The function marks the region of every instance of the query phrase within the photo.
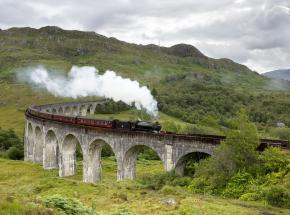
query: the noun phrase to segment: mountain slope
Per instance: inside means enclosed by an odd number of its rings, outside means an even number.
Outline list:
[[[147,85],[151,90],[155,89],[154,94],[158,101],[160,110],[188,122],[197,123],[205,117],[212,114],[223,125],[226,119],[231,116],[242,107],[248,109],[253,120],[257,122],[270,124],[280,120],[290,125],[290,119],[288,111],[290,109],[289,96],[287,92],[272,91],[280,87],[273,87],[271,80],[252,71],[245,66],[234,62],[229,59],[213,59],[206,56],[193,46],[184,44],[179,44],[168,48],[154,45],[139,45],[123,42],[113,38],[108,38],[93,32],[69,31],[50,26],[38,29],[28,28],[13,28],[0,31],[0,105],[6,105],[23,107],[32,103],[42,103],[49,100],[50,102],[62,100],[61,98],[55,98],[42,91],[31,91],[27,85],[16,85],[18,89],[13,87],[17,82],[14,75],[20,68],[42,64],[49,69],[63,73],[67,73],[73,64],[81,66],[87,65],[95,66],[101,73],[108,69],[113,70],[122,76],[137,80],[143,85]],[[287,83],[282,90],[289,89]]]
[[[265,76],[269,78],[273,78],[278,79],[286,80],[290,81],[290,69],[286,69],[284,70],[276,70],[264,73],[262,74]]]

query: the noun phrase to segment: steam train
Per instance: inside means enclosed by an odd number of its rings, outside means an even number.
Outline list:
[[[48,113],[39,111],[35,108],[28,108],[26,111],[26,115],[44,119],[49,120],[58,121],[64,123],[74,124],[88,126],[103,128],[112,129],[118,129],[136,131],[143,131],[148,132],[159,133],[161,129],[161,125],[157,122],[156,123],[152,123],[141,121],[122,121],[115,119],[111,120],[107,119],[93,119],[85,118],[77,116],[76,117],[72,116],[68,116],[53,114]]]

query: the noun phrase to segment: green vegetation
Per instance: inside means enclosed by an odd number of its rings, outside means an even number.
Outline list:
[[[137,161],[137,174],[138,180],[118,182],[116,180],[116,162],[111,158],[107,158],[103,160],[103,181],[96,184],[84,184],[81,180],[82,177],[81,162],[78,163],[76,176],[61,178],[57,177],[57,170],[43,170],[40,165],[19,161],[15,161],[0,159],[0,165],[1,169],[0,176],[0,214],[26,214],[58,214],[66,210],[92,210],[96,213],[105,215],[110,214],[153,214],[173,214],[187,215],[196,214],[228,214],[259,214],[264,213],[285,214],[289,214],[290,210],[272,207],[262,202],[254,202],[237,200],[225,199],[213,196],[192,194],[186,187],[192,179],[188,178],[181,178],[168,174],[162,174],[163,168],[160,161],[148,161],[141,159]],[[170,204],[170,199],[174,199],[176,203]]]
[[[107,38],[92,32],[66,31],[56,27],[45,27],[38,30],[30,28],[16,28],[0,31],[1,50],[0,55],[0,99],[0,106],[16,106],[22,108],[33,103],[43,103],[59,101],[64,101],[48,95],[42,91],[36,89],[32,90],[17,82],[15,74],[25,67],[43,65],[51,70],[61,73],[67,73],[72,65],[87,65],[96,66],[101,73],[108,69],[113,70],[122,76],[137,80],[143,85],[147,84],[158,101],[160,110],[168,115],[173,116],[189,123],[198,124],[204,116],[214,116],[220,125],[225,126],[225,121],[243,107],[249,111],[251,120],[264,126],[270,126],[281,121],[290,126],[289,112],[290,108],[289,82],[277,83],[250,70],[246,67],[227,59],[212,59],[205,56],[192,46],[181,44],[168,48],[151,45],[145,46],[126,43],[112,38]]]
[[[95,66],[102,73],[108,69],[113,70],[124,77],[139,81],[143,86],[148,86],[158,103],[160,114],[158,119],[153,119],[142,110],[138,111],[122,102],[109,102],[105,107],[99,107],[92,117],[105,118],[117,118],[121,120],[135,120],[158,121],[162,124],[163,130],[180,133],[226,134],[227,138],[216,150],[214,156],[206,158],[202,155],[191,155],[186,167],[187,177],[179,177],[172,173],[165,173],[157,155],[151,150],[144,148],[138,158],[137,165],[138,181],[116,182],[116,163],[110,148],[106,146],[102,152],[103,160],[103,181],[96,184],[82,184],[82,163],[78,162],[77,176],[58,178],[56,170],[45,171],[38,165],[25,162],[0,159],[0,214],[98,214],[102,215],[165,214],[265,214],[271,213],[280,214],[289,214],[290,190],[290,157],[278,149],[269,149],[260,154],[255,151],[259,138],[277,138],[290,140],[290,82],[275,82],[227,59],[212,59],[205,56],[192,46],[181,44],[168,48],[151,45],[145,46],[125,43],[112,38],[107,38],[91,32],[67,31],[54,27],[45,27],[38,30],[29,28],[14,28],[0,32],[0,128],[0,158],[21,159],[23,155],[22,139],[24,128],[24,110],[29,105],[71,101],[71,99],[55,97],[42,90],[18,82],[16,76],[23,68],[42,65],[53,71],[64,74],[68,72],[72,65],[85,66]],[[286,124],[285,128],[274,127],[278,121]],[[90,97],[85,100],[95,100],[100,98]],[[78,152],[78,161],[83,157]],[[235,116],[240,109],[245,109]]]
[[[23,150],[23,143],[15,133],[13,130],[4,130],[0,128],[0,157],[6,157],[10,159],[17,160],[19,160],[23,158],[24,151]]]
[[[213,156],[202,161],[196,165],[196,172],[189,188],[192,192],[199,193],[207,193],[216,194],[232,198],[239,198],[245,200],[264,200],[273,205],[283,207],[290,207],[290,188],[289,184],[290,172],[290,156],[284,152],[277,148],[269,148],[260,154],[256,150],[259,143],[257,130],[254,124],[250,121],[244,111],[241,111],[236,117],[231,120],[232,129],[228,131],[226,140],[219,146],[216,149]]]

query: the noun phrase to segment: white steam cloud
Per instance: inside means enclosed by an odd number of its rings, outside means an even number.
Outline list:
[[[138,82],[119,76],[113,71],[106,71],[103,75],[99,74],[97,68],[90,66],[79,67],[74,65],[69,72],[67,77],[49,72],[44,67],[40,66],[39,67],[27,69],[21,72],[21,79],[46,90],[56,96],[69,97],[73,98],[91,96],[99,96],[112,99],[115,101],[122,101],[125,103],[130,105],[134,102],[136,108],[140,110],[141,108],[145,109],[147,113],[154,116],[158,115],[157,101],[153,97],[149,89],[145,86],[141,86]]]

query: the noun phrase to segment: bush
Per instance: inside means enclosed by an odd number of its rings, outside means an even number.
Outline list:
[[[265,192],[265,198],[269,204],[274,205],[272,206],[285,207],[290,207],[290,191],[288,190],[284,187],[280,185],[276,185],[272,186],[268,189]]]
[[[46,207],[49,207],[61,209],[63,211],[67,214],[74,215],[97,215],[97,213],[91,208],[89,208],[83,205],[82,203],[75,199],[67,198],[63,197],[59,195],[52,195],[54,196],[49,196],[43,199],[43,202]]]
[[[262,196],[256,193],[246,193],[242,195],[241,196],[239,199],[245,201],[256,201],[260,199],[261,197]]]
[[[222,193],[223,196],[229,197],[238,198],[247,191],[248,187],[252,180],[253,180],[251,175],[249,173],[245,172],[239,172],[233,176],[228,183],[225,189]]]
[[[168,172],[170,173],[166,173],[152,176],[153,177],[145,177],[140,180],[140,183],[144,185],[145,187],[153,190],[157,190],[161,189],[164,185],[172,185],[171,182],[175,180],[174,179],[178,178],[177,177],[174,172]]]
[[[15,147],[10,147],[7,151],[7,157],[10,159],[15,160],[19,160],[23,159],[24,155],[24,154],[23,150],[21,150]]]
[[[261,171],[265,174],[273,172],[278,172],[284,170],[288,171],[287,170],[287,165],[290,165],[290,161],[287,157],[286,153],[280,150],[279,148],[269,147],[259,156],[259,160],[262,162]]]
[[[212,193],[212,188],[210,182],[205,178],[201,177],[198,177],[194,178],[191,182],[191,183],[188,187],[189,191],[195,193],[202,193],[200,194],[208,193]]]
[[[0,150],[4,150],[4,151],[9,149],[9,148],[13,146],[19,148],[23,148],[23,146],[22,142],[18,137],[13,130],[9,129],[10,130],[4,130],[0,128]]]

